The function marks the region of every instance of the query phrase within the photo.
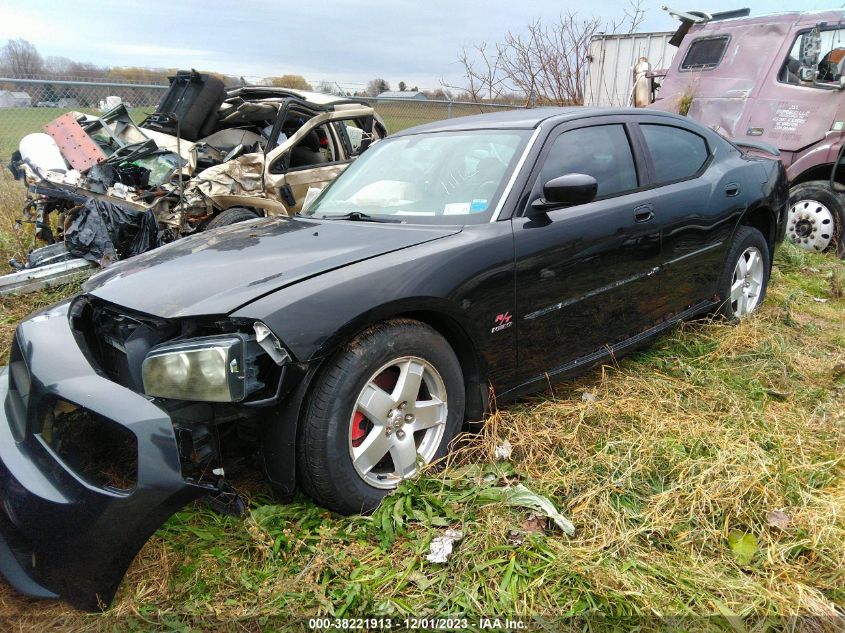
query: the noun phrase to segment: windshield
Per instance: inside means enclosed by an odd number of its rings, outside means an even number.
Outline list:
[[[461,224],[489,221],[497,201],[530,133],[526,130],[432,132],[380,141],[365,152],[323,192],[305,214],[327,218],[355,213],[371,216],[390,216],[410,222]]]

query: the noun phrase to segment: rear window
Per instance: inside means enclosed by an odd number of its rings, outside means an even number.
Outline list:
[[[717,37],[694,40],[691,44],[680,67],[681,70],[703,70],[715,68],[720,62],[726,49],[729,38],[726,36],[721,37]]]
[[[672,126],[653,124],[640,124],[640,128],[643,134],[653,161],[656,184],[664,184],[692,177],[703,167],[709,156],[707,144],[702,137],[692,132]]]

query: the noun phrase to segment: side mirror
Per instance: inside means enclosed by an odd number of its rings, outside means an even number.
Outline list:
[[[821,50],[821,35],[818,25],[815,28],[801,37],[801,42],[799,52],[799,69],[798,76],[801,81],[813,81],[817,73]]]
[[[595,178],[589,175],[576,173],[571,173],[550,180],[543,185],[543,197],[532,202],[531,207],[539,213],[554,209],[587,203],[595,199],[598,189],[598,184]]]
[[[845,184],[837,180],[837,176],[839,172],[840,168],[842,168],[845,163],[845,158],[843,158],[843,154],[845,154],[845,144],[843,144],[839,151],[837,158],[832,167],[830,178],[830,185],[833,190],[839,192],[845,192]]]

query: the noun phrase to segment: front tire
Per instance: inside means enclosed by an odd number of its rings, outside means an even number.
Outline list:
[[[297,468],[300,485],[317,503],[344,515],[373,510],[387,493],[405,479],[416,475],[421,465],[446,456],[449,444],[460,428],[464,417],[465,392],[460,364],[448,342],[432,328],[417,321],[397,319],[374,326],[359,335],[327,361],[312,391],[297,442]]]
[[[208,223],[205,228],[207,230],[255,219],[260,216],[250,209],[239,207],[231,207],[213,217]]]
[[[790,191],[789,208],[787,219],[787,238],[803,249],[813,252],[835,251],[839,257],[845,257],[845,203],[842,196],[833,190],[827,181],[809,181],[793,186]]]
[[[752,313],[764,300],[771,268],[768,244],[760,231],[750,226],[740,226],[737,230],[726,260],[719,284],[718,294],[723,300],[718,311],[729,320],[738,320]]]

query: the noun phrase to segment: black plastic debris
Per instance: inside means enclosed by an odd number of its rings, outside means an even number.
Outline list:
[[[156,219],[152,210],[138,211],[99,199],[90,198],[78,210],[65,231],[65,245],[71,254],[105,266],[115,261],[148,251],[158,246],[158,232]]]

